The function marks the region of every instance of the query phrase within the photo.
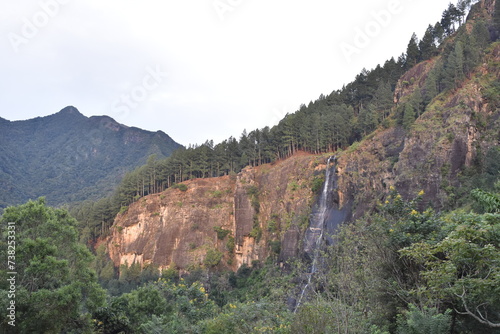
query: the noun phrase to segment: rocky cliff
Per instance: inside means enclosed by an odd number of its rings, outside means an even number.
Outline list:
[[[500,140],[500,112],[497,101],[491,97],[491,87],[497,86],[500,75],[500,46],[497,42],[488,50],[483,62],[458,88],[438,95],[427,107],[424,113],[418,117],[408,130],[396,125],[385,129],[380,129],[349,149],[339,154],[338,165],[339,192],[342,203],[350,202],[354,204],[353,213],[354,219],[360,217],[367,212],[376,208],[376,203],[383,201],[390,186],[394,186],[405,198],[413,198],[421,189],[425,192],[423,205],[428,205],[438,209],[453,207],[461,188],[466,181],[468,172],[483,173],[498,161]],[[432,68],[434,61],[419,64],[401,78],[395,93],[395,101],[402,104],[415,90],[424,86],[428,73]],[[416,78],[409,82],[408,77]]]
[[[202,265],[236,269],[244,263],[250,264],[255,260],[263,260],[270,256],[284,260],[297,255],[301,235],[307,225],[310,207],[314,197],[315,184],[322,180],[325,166],[325,158],[304,154],[299,154],[289,159],[268,165],[245,169],[237,175],[206,179],[197,179],[185,182],[185,187],[172,187],[161,193],[147,196],[132,204],[127,211],[117,216],[110,236],[106,241],[110,256],[115,265],[139,263],[143,266],[151,263],[163,269],[173,265],[181,269],[187,269],[193,266]],[[211,258],[207,260],[207,253],[211,254]]]

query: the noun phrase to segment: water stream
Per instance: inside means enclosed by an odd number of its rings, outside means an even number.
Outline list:
[[[308,229],[306,231],[304,239],[304,251],[307,257],[311,258],[311,264],[309,272],[307,274],[307,281],[302,289],[295,306],[294,314],[300,306],[311,284],[312,277],[316,272],[318,268],[318,261],[320,257],[320,252],[324,237],[325,231],[329,232],[332,228],[328,226],[329,219],[329,215],[331,207],[328,200],[330,194],[335,186],[334,178],[335,168],[335,156],[328,157],[325,174],[325,180],[321,194],[318,200],[318,204],[314,207],[311,216]]]

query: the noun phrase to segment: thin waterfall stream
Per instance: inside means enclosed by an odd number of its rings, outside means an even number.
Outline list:
[[[306,293],[310,286],[312,278],[318,269],[318,262],[325,232],[329,212],[328,196],[334,187],[335,162],[336,156],[332,156],[327,159],[324,185],[320,196],[318,200],[318,205],[313,208],[308,228],[306,231],[304,239],[304,252],[312,259],[311,268],[307,276],[307,281],[302,289],[294,309],[294,313],[298,310]]]

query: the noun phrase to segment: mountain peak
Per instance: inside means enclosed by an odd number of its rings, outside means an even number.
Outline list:
[[[82,116],[84,115],[80,113],[78,109],[73,106],[67,106],[58,112],[58,114],[65,114],[82,115]]]

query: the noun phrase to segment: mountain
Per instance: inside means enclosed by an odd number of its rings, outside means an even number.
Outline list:
[[[338,220],[353,222],[367,214],[377,213],[380,203],[390,200],[391,189],[397,189],[402,199],[412,199],[418,192],[422,194],[421,208],[430,207],[438,211],[470,205],[470,193],[475,187],[492,190],[500,169],[500,124],[499,81],[500,43],[493,43],[476,49],[475,62],[465,73],[458,75],[456,57],[465,55],[461,69],[472,55],[464,52],[467,41],[488,32],[482,20],[494,11],[492,2],[482,0],[472,10],[468,20],[459,31],[444,42],[439,52],[409,68],[396,82],[389,110],[374,110],[385,118],[377,129],[352,144],[335,152],[335,180],[329,189],[327,217],[328,232],[335,230]],[[110,235],[106,240],[108,251],[116,266],[137,263],[143,266],[151,263],[164,269],[174,264],[181,269],[203,264],[210,249],[220,255],[218,267],[236,269],[255,260],[264,261],[271,255],[284,261],[303,254],[303,238],[316,200],[318,184],[322,179],[329,153],[319,155],[304,153],[298,156],[294,148],[292,157],[272,163],[246,167],[234,177],[204,178],[186,181],[184,191],[171,189],[141,198],[116,217]],[[282,136],[286,145],[292,146],[299,142],[292,131]],[[284,119],[280,124],[301,113],[306,113],[313,108],[307,107]],[[437,77],[442,87],[431,94],[431,88],[436,85]],[[227,235],[219,239],[219,229],[227,230]],[[352,117],[358,119],[362,117],[361,111]]]
[[[151,132],[120,124],[107,116],[98,116],[86,117],[74,107],[70,106],[53,115],[21,121],[10,121],[0,118],[0,185],[3,190],[0,194],[0,208],[24,202],[44,195],[51,206],[90,199],[98,199],[111,193],[125,173],[145,163],[150,155],[154,154],[159,158],[167,157],[175,150],[181,146],[163,132]]]

